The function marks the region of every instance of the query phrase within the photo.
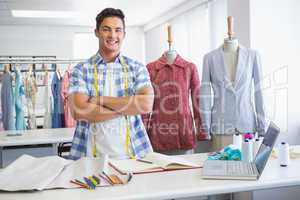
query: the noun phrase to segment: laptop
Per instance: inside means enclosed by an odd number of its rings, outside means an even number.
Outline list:
[[[202,171],[202,178],[207,179],[227,179],[250,180],[258,180],[263,171],[268,160],[276,140],[279,134],[280,130],[273,122],[271,122],[265,135],[263,141],[253,162],[234,161],[226,160],[205,160]]]

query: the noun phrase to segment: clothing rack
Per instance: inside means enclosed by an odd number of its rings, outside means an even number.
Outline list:
[[[82,59],[2,59],[0,56],[0,64],[67,64],[78,63],[86,60]]]
[[[78,63],[84,61],[86,60],[75,60],[71,59],[59,60],[1,60],[0,58],[0,64],[67,64]]]
[[[13,67],[13,65],[19,65],[28,64],[28,65],[32,64],[32,71],[34,76],[36,76],[36,72],[44,72],[46,71],[51,72],[55,72],[57,69],[57,65],[60,64],[72,64],[82,62],[86,60],[82,59],[57,59],[56,56],[0,56],[0,65],[3,64],[9,64],[9,68],[11,72],[15,71]],[[52,64],[55,66],[47,67],[46,69],[42,68],[37,68],[38,63],[39,64]],[[28,72],[28,69],[20,69],[20,72]],[[4,69],[0,69],[0,73],[4,71]]]
[[[0,56],[0,65],[2,65],[0,69],[0,73],[5,71],[3,70],[5,70],[4,64],[8,64],[10,72],[15,72],[15,70],[14,66],[19,66],[20,70],[21,73],[25,73],[29,71],[29,65],[32,65],[32,74],[36,80],[37,87],[41,88],[42,90],[38,89],[38,91],[43,91],[43,88],[48,87],[42,83],[40,78],[44,73],[48,72],[50,78],[57,70],[59,65],[65,65],[78,63],[84,61],[83,59],[57,59],[56,56],[2,56],[4,55]],[[38,129],[42,127],[42,123],[37,123],[42,120],[41,119],[45,117],[42,113],[37,113],[38,99],[36,99],[36,105],[35,116]],[[28,116],[23,115],[27,123]],[[47,81],[51,81],[50,79]],[[45,64],[45,66],[42,65]]]

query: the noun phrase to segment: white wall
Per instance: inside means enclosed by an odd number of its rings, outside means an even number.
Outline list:
[[[48,55],[55,56],[63,58],[71,58],[73,49],[73,35],[74,31],[78,30],[77,28],[40,26],[0,26],[0,33],[1,31],[0,40],[1,47],[0,50],[0,55],[20,55],[24,56],[27,55],[29,56],[34,55]]]
[[[224,38],[228,37],[227,34],[227,20],[226,22],[227,14],[227,0],[219,0],[211,2],[209,5],[209,26],[210,30],[209,35],[210,33],[211,50],[219,47],[223,44]]]
[[[235,35],[239,40],[241,44],[246,47],[250,47],[250,11],[249,7],[250,3],[250,0],[228,0],[227,9],[227,15],[229,16],[233,16],[234,18],[234,29]],[[227,21],[224,23],[227,24]],[[226,29],[227,31],[227,26]]]
[[[144,35],[143,29],[140,27],[127,27],[126,30],[126,35],[123,44],[122,48],[122,52],[123,54],[139,61],[143,63],[145,62],[145,58]],[[91,28],[90,30],[83,32],[76,32],[74,35],[74,45],[73,52],[74,58],[79,59],[87,59],[98,51],[98,40],[94,33],[94,30]]]
[[[127,27],[126,30],[126,35],[125,40],[123,44],[122,50],[123,54],[124,54],[145,64],[145,39],[144,32],[142,27]]]
[[[0,26],[0,55],[31,56],[33,55],[38,56],[43,56],[47,55],[52,56],[56,56],[60,58],[70,59],[75,58],[87,58],[94,54],[98,49],[98,41],[94,34],[92,27],[52,26]],[[143,29],[139,27],[127,27],[126,32],[127,32],[123,47],[123,53],[144,63],[144,36]],[[80,33],[80,36],[76,37],[76,33]],[[81,40],[79,43],[78,39]]]
[[[298,58],[299,48],[300,43],[299,36],[300,2],[296,0],[277,1],[267,0],[262,1],[258,0],[252,0],[250,5],[251,11],[251,47],[259,50],[263,59],[263,70],[265,77],[265,82],[267,85],[264,90],[266,97],[266,102],[269,118],[279,124],[283,134],[280,136],[279,141],[284,140],[292,144],[300,144],[300,110],[299,101],[300,97],[299,92],[299,78],[300,70],[299,68],[300,62]]]
[[[207,5],[203,4],[178,15],[149,30],[146,31],[145,35],[146,57],[146,63],[156,60],[168,49],[167,34],[167,24],[171,25],[172,31],[172,48],[177,51],[180,56],[189,61],[192,62],[198,66],[198,71],[201,72],[202,60],[205,53],[209,51],[211,47],[209,31],[209,14]]]

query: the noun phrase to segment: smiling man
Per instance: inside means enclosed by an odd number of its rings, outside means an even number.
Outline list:
[[[72,111],[73,117],[77,120],[77,124],[70,153],[71,159],[77,159],[83,156],[96,157],[104,155],[108,155],[113,158],[123,159],[135,157],[142,157],[147,153],[153,151],[150,142],[142,122],[140,114],[149,113],[152,109],[154,95],[149,76],[146,67],[140,63],[121,54],[120,51],[125,35],[125,25],[124,14],[120,9],[106,8],[99,13],[96,18],[96,25],[95,34],[99,41],[99,49],[97,53],[90,58],[85,63],[80,63],[73,69],[69,85],[69,90],[70,106]]]

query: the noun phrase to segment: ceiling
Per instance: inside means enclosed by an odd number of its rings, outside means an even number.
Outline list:
[[[110,7],[118,8],[122,9],[125,14],[125,18],[127,26],[138,26],[147,24],[150,21],[166,13],[170,10],[183,4],[189,0],[0,0],[0,25],[61,25],[84,26],[94,26],[96,16],[103,8]],[[70,18],[17,18],[12,16],[11,10],[32,10],[55,11],[69,11],[76,12],[76,17]]]

